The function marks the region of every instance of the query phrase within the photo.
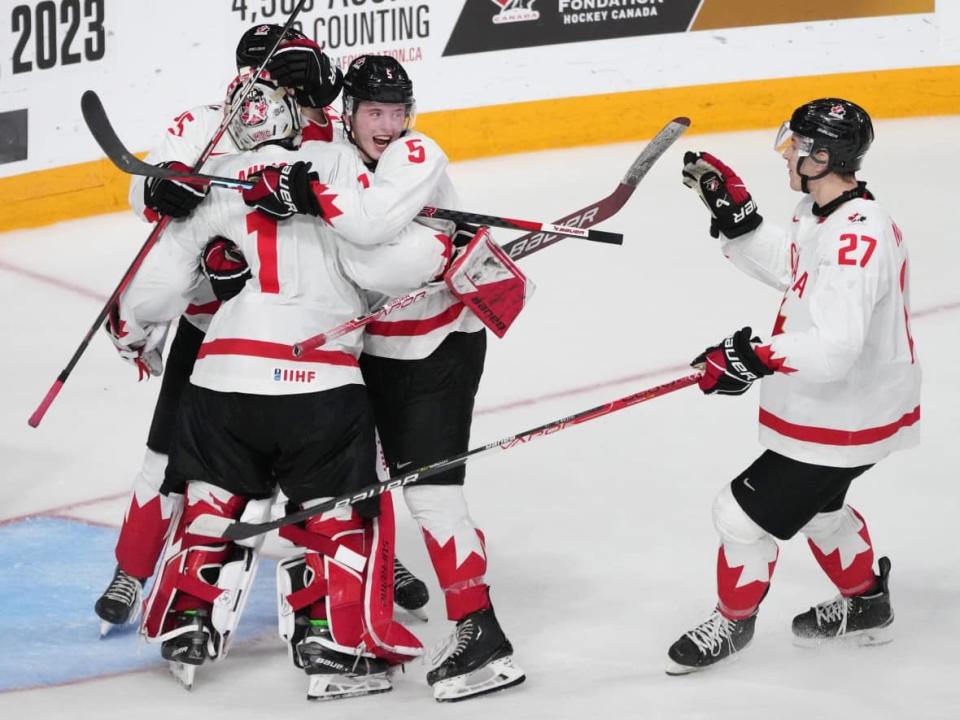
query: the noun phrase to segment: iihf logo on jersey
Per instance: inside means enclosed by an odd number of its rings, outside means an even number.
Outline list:
[[[500,12],[491,19],[494,24],[500,24],[516,22],[531,21],[539,19],[540,15],[538,11],[531,9],[536,0],[490,0],[500,8]]]
[[[828,114],[831,117],[842,120],[845,119],[846,110],[844,106],[840,104],[836,104],[832,106]]]
[[[314,381],[316,377],[315,371],[295,370],[276,368],[273,371],[273,378],[275,382],[285,382],[310,383]]]

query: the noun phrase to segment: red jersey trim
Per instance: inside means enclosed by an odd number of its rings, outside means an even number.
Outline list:
[[[219,308],[221,304],[220,300],[215,300],[201,305],[193,304],[188,305],[185,311],[186,315],[214,314]]]
[[[235,355],[256,357],[295,362],[320,363],[343,366],[358,367],[358,361],[354,356],[346,352],[315,349],[307,351],[301,357],[294,357],[292,353],[292,346],[280,343],[236,338],[222,338],[203,343],[200,348],[197,355],[198,360],[211,355]]]
[[[465,309],[465,305],[460,302],[456,303],[442,312],[432,317],[413,320],[381,321],[375,321],[368,324],[365,329],[366,334],[392,337],[425,335],[457,320]]]
[[[881,441],[895,435],[900,429],[914,425],[920,418],[920,405],[898,419],[886,425],[854,431],[823,428],[795,424],[787,421],[761,408],[759,414],[759,423],[782,435],[803,441],[826,445],[842,446],[865,445]]]

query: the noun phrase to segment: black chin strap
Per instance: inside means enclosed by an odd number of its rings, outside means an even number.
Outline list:
[[[811,180],[821,179],[831,172],[829,165],[820,174],[813,176],[805,176],[800,171],[803,161],[808,158],[805,156],[799,159],[797,166],[797,172],[801,179],[801,190],[806,194],[810,193],[808,182]]]
[[[875,200],[874,196],[866,187],[867,183],[863,181],[858,181],[856,188],[845,191],[822,207],[814,203],[812,211],[815,216],[822,217],[827,217],[839,207],[850,200],[855,199],[862,199]]]

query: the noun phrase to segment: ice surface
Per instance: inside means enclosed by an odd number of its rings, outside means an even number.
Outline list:
[[[911,253],[914,334],[924,370],[923,446],[887,459],[855,483],[849,499],[866,517],[878,552],[891,556],[895,642],[876,649],[799,650],[790,644],[791,615],[834,594],[802,540],[785,543],[771,591],[763,606],[753,646],[735,663],[695,677],[669,678],[663,672],[666,649],[680,634],[705,618],[713,606],[716,541],[708,510],[714,493],[756,457],[756,392],[742,398],[705,398],[691,388],[470,466],[467,489],[473,516],[487,534],[493,600],[529,681],[515,690],[449,707],[432,702],[422,666],[412,663],[391,694],[313,707],[305,701],[306,679],[290,665],[281,642],[270,634],[236,647],[225,662],[200,669],[193,692],[182,691],[159,663],[127,674],[0,695],[0,717],[145,718],[364,717],[385,711],[391,717],[617,718],[960,718],[955,645],[960,634],[960,553],[956,539],[960,419],[958,239],[960,208],[956,195],[960,117],[878,122],[877,140],[861,174],[903,229]],[[568,240],[523,262],[539,290],[506,339],[491,341],[472,439],[478,445],[685,373],[682,365],[704,347],[745,324],[768,334],[779,303],[777,294],[742,275],[720,257],[701,203],[679,183],[683,150],[708,149],[739,170],[768,220],[784,223],[798,198],[787,190],[784,162],[771,151],[771,131],[684,138],[650,173],[626,208],[603,227],[628,235],[622,249]],[[0,376],[3,388],[0,422],[0,519],[49,512],[118,526],[141,454],[158,382],[136,384],[135,371],[117,360],[108,341],[97,337],[38,430],[29,429],[25,421],[64,365],[114,284],[147,234],[147,226],[122,213],[0,236]],[[610,192],[641,147],[639,143],[487,159],[454,165],[450,171],[469,210],[551,221]],[[92,601],[111,576],[110,542],[79,539],[98,562],[76,562],[77,581],[88,588],[89,646],[70,644],[96,673],[116,671],[99,653],[117,639],[97,640]],[[430,623],[413,626],[428,646],[448,632],[441,600],[420,536],[400,504],[400,557],[431,586]],[[38,618],[5,582],[0,588],[4,618],[0,651],[14,654],[21,639],[52,631],[60,617]],[[63,572],[59,533],[50,532],[40,574]]]

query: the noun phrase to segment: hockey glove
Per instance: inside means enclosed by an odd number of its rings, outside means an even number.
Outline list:
[[[331,104],[339,94],[343,84],[343,75],[339,68],[333,65],[328,57],[314,41],[305,38],[284,41],[275,53],[267,66],[271,78],[281,85],[293,89],[298,103],[304,106],[318,108]]]
[[[245,203],[275,218],[286,219],[295,214],[305,214],[319,217],[323,216],[322,207],[314,188],[325,189],[318,181],[317,173],[310,172],[311,163],[299,161],[279,168],[270,166],[255,176],[256,184],[253,188],[242,190],[242,196]]]
[[[251,272],[246,260],[239,248],[231,241],[222,237],[216,237],[207,244],[201,257],[201,261],[203,273],[210,281],[214,294],[219,301],[225,302],[238,294],[243,288],[246,282],[251,276]]]
[[[174,218],[184,218],[191,214],[196,207],[203,201],[209,188],[198,188],[176,180],[148,177],[145,182],[144,191],[145,205],[151,209]],[[160,162],[160,166],[187,173],[191,173],[191,168],[180,162]]]
[[[136,325],[132,325],[121,319],[118,307],[114,305],[110,310],[104,327],[122,359],[136,367],[139,373],[139,380],[147,379],[151,376],[158,376],[163,372],[162,353],[170,324],[159,324],[142,328]]]
[[[740,395],[746,392],[756,380],[773,373],[777,368],[761,358],[756,351],[761,341],[758,337],[751,337],[751,327],[745,327],[725,339],[718,345],[709,347],[691,362],[691,366],[705,371],[698,384],[704,394]]]
[[[694,189],[711,212],[713,216],[709,233],[716,239],[721,231],[727,238],[733,239],[756,229],[761,224],[762,219],[750,194],[745,187],[742,180],[733,170],[709,153],[686,152],[684,156],[683,181],[686,186]]]

